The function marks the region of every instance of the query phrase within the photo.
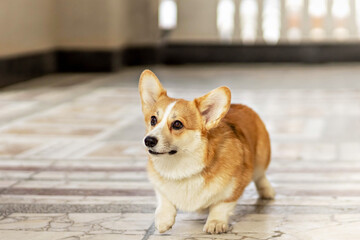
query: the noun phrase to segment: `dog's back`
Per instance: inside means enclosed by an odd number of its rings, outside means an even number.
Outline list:
[[[232,127],[240,137],[241,135],[248,145],[250,150],[254,169],[253,174],[253,179],[255,183],[260,196],[261,197],[270,199],[274,197],[275,193],[265,177],[265,172],[270,162],[271,151],[270,140],[268,132],[263,122],[257,113],[250,108],[244,105],[238,104],[232,104],[229,111],[225,117],[224,122]]]

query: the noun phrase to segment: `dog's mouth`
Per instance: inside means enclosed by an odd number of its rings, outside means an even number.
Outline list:
[[[177,151],[176,150],[172,150],[169,152],[156,152],[151,150],[147,151],[151,154],[155,155],[159,155],[166,154],[173,155],[177,153]]]

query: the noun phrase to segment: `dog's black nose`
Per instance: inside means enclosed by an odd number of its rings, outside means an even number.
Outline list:
[[[158,141],[158,140],[154,137],[149,136],[145,138],[144,141],[146,146],[148,147],[152,147],[156,146],[156,145]]]

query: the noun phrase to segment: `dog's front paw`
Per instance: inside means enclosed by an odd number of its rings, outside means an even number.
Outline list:
[[[207,221],[203,229],[203,231],[211,234],[218,234],[227,232],[229,228],[228,224],[225,222],[217,220],[210,220],[212,221]]]
[[[163,233],[170,229],[173,225],[175,221],[175,217],[166,215],[157,215],[155,219],[155,226],[159,233]]]

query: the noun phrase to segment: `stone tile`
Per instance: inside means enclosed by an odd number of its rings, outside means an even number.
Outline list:
[[[92,116],[75,113],[70,115],[60,114],[46,114],[38,116],[33,118],[28,121],[29,123],[46,124],[56,123],[57,124],[82,125],[108,125],[115,124],[118,120],[115,118],[111,118],[103,116]]]
[[[10,168],[16,170],[22,171],[27,170],[31,170],[41,168],[45,168],[52,164],[54,160],[50,159],[38,159],[34,160],[34,159],[23,158],[15,159],[17,158],[13,158],[3,157],[5,158],[0,158],[0,167],[4,169],[5,168]]]
[[[141,142],[145,135],[145,126],[143,118],[143,116],[139,116],[139,117],[133,120],[130,124],[123,128],[113,133],[108,137],[105,139],[108,141],[126,141]]]
[[[12,185],[18,181],[15,180],[0,180],[0,188],[7,188],[11,186]]]
[[[298,143],[276,143],[276,142],[272,144],[272,158],[275,159],[285,159],[289,160],[292,159],[299,160],[302,148],[302,145]]]
[[[23,154],[16,156],[23,159],[39,159],[43,158],[50,159],[67,159],[73,156],[74,152],[80,151],[84,148],[88,147],[90,141],[82,139],[58,139],[48,140],[48,144],[38,148],[33,151],[29,151]]]
[[[14,156],[25,152],[39,145],[40,144],[28,142],[9,142],[1,141],[0,144],[0,156]]]
[[[134,235],[116,234],[99,234],[97,235],[87,235],[80,238],[82,240],[139,240],[143,239],[143,235]]]
[[[101,169],[107,168],[110,170],[115,168],[119,168],[126,169],[129,171],[146,171],[146,165],[147,159],[146,157],[142,158],[138,158],[137,156],[128,156],[108,157],[101,156],[97,157],[76,157],[75,159],[71,157],[56,161],[54,164],[55,167],[79,168],[79,167],[94,169],[98,168]]]
[[[315,238],[320,240],[331,239],[358,239],[360,236],[360,224],[359,222],[354,222],[356,223],[334,224],[329,226],[325,226],[320,228],[309,231],[307,231],[303,233],[299,233],[298,236],[300,238],[307,239],[317,237]]]
[[[99,205],[104,204],[112,204],[129,205],[133,204],[140,205],[145,205],[149,204],[155,206],[156,202],[155,196],[69,196],[55,195],[57,196],[43,195],[0,195],[0,203],[3,204],[53,204],[84,205],[88,205],[95,204]],[[353,204],[350,200],[347,205]]]
[[[129,181],[134,180],[138,180],[147,181],[147,172],[123,172],[119,173],[107,172],[79,172],[73,171],[69,168],[69,172],[60,172],[48,171],[40,172],[31,177],[32,179],[43,180],[59,180],[63,179],[76,180],[108,180],[106,181],[113,180],[120,180],[124,181],[125,180]],[[2,173],[0,170],[0,179],[2,175]]]
[[[267,127],[270,133],[271,138],[276,141],[288,139],[301,140],[311,140],[318,139],[321,135],[323,131],[324,125],[324,120],[320,118],[315,118],[303,119],[295,118],[297,119],[292,118],[279,121],[280,120],[272,120],[270,117],[269,120],[266,120]]]
[[[220,239],[237,240],[242,238],[242,236],[235,235],[231,234],[215,235],[204,235],[206,234],[200,235],[195,235],[197,236],[189,235],[167,235],[163,234],[165,235],[154,235],[150,236],[149,240],[183,240],[188,239],[195,240],[210,239],[215,240]]]
[[[16,230],[29,231],[34,230],[38,231],[59,232],[57,231],[66,232],[86,232],[90,234],[107,233],[111,233],[134,234],[139,235],[144,234],[151,224],[153,218],[152,214],[98,214],[94,213],[88,214],[22,214],[18,213],[16,214],[12,214],[7,218],[0,220],[0,230]]]
[[[146,151],[144,147],[141,143],[142,142],[135,142],[131,143],[127,142],[123,142],[119,143],[108,143],[103,145],[91,152],[86,155],[86,156],[93,157],[108,157],[129,156],[135,156],[144,157],[144,159],[147,155]]]
[[[273,219],[269,220],[268,221],[267,216],[266,215],[262,221],[249,221],[239,220],[241,221],[233,223],[233,228],[232,232],[241,233],[245,232],[246,233],[270,233],[270,234],[274,232],[274,229],[278,229],[282,222],[282,220],[274,221]]]
[[[325,126],[325,130],[323,136],[326,140],[327,139],[340,142],[355,142],[359,141],[359,137],[360,129],[359,130],[360,124],[358,120],[360,118],[357,116],[352,116],[340,115],[332,114],[330,117],[326,118]]]
[[[52,220],[54,217],[58,216],[58,214],[52,215],[46,214],[42,215],[20,214],[13,214],[6,218],[0,221],[0,229],[3,230],[46,230],[49,224]]]
[[[111,116],[117,112],[125,108],[123,107],[126,107],[122,105],[115,102],[105,104],[101,101],[100,100],[95,102],[93,100],[90,105],[89,102],[83,101],[75,101],[69,104],[67,104],[55,109],[50,113],[53,113],[60,114],[64,116],[76,116],[80,114],[85,114],[82,116],[100,116],[104,115],[107,116]]]
[[[304,146],[301,152],[301,158],[304,159],[314,161],[312,160],[327,161],[333,161],[337,159],[337,149],[335,144],[320,144],[322,143],[314,145],[313,143],[312,145],[308,144]]]
[[[164,234],[160,234],[152,228],[156,199],[146,173],[147,154],[141,142],[145,132],[137,86],[137,80],[142,68],[130,68],[114,74],[55,74],[20,84],[0,91],[0,188],[0,211],[14,214],[0,216],[0,239],[141,239],[145,236],[151,239],[356,239],[360,237],[359,211],[360,131],[360,87],[356,73],[359,68],[355,65],[298,66],[286,65],[253,65],[154,67],[170,96],[193,99],[220,85],[227,85],[232,89],[232,102],[247,104],[257,111],[267,125],[272,141],[272,160],[268,175],[277,192],[277,200],[269,202],[259,201],[253,183],[246,189],[236,208],[236,214],[232,219],[233,230],[229,234],[217,235],[207,235],[201,231],[207,215],[179,213],[172,230]]]
[[[0,113],[1,111],[0,121],[10,119],[19,116],[21,116],[25,113],[23,112],[28,112],[33,109],[36,108],[37,104],[38,103],[34,101],[22,102],[17,102],[1,101],[1,96],[0,99]]]
[[[24,179],[28,178],[34,174],[34,172],[32,171],[8,171],[0,170],[0,180],[7,180]]]
[[[71,240],[80,239],[78,238],[84,234],[81,232],[51,232],[41,231],[43,232],[35,231],[16,231],[4,230],[0,230],[0,240],[18,239],[22,239],[43,240],[48,240],[50,239],[54,240],[71,239]]]
[[[358,142],[342,143],[340,146],[340,158],[341,160],[360,161],[360,141]]]
[[[311,183],[342,182],[356,182],[360,181],[360,176],[358,175],[354,175],[344,172],[334,173],[336,172],[320,173],[316,173],[299,172],[295,173],[275,173],[269,174],[269,178],[274,182],[280,184],[283,182],[304,182]]]
[[[305,143],[306,144],[300,143],[286,143],[280,142],[282,143],[274,143],[272,146],[273,151],[272,157],[275,159],[302,160],[315,161],[313,160],[326,161],[333,161],[338,158],[338,154],[336,144],[326,143],[313,144]]]
[[[95,190],[103,190],[101,189],[109,190],[113,190],[117,189],[122,190],[152,190],[152,185],[148,182],[137,182],[139,181],[132,182],[128,181],[124,182],[104,181],[72,181],[60,180],[62,181],[54,180],[50,181],[32,180],[22,180],[13,188],[30,189],[78,189],[84,190],[88,189]]]
[[[80,137],[91,137],[97,135],[104,129],[100,127],[79,127],[75,128],[64,125],[60,126],[52,125],[39,125],[41,126],[33,125],[20,125],[18,126],[14,126],[4,130],[0,131],[0,134],[12,134],[20,136],[24,135],[28,135],[32,136],[35,135],[45,136],[47,137],[52,136],[56,137],[57,136]]]
[[[138,231],[146,231],[151,225],[153,221],[153,214],[124,214],[121,218],[116,220],[110,219],[106,221],[101,221],[100,225],[105,228],[114,231],[133,231],[131,232]]]
[[[104,221],[122,218],[122,214],[117,214],[95,213],[81,213],[83,214],[70,213],[68,217],[71,221],[75,222],[78,224],[91,223],[95,222],[100,223]]]

